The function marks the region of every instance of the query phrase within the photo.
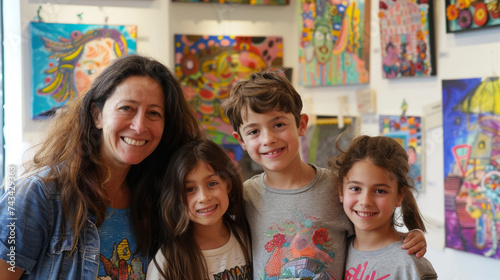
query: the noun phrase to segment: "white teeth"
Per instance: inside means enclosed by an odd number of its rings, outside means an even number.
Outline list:
[[[359,216],[364,217],[369,217],[375,215],[374,213],[368,213],[356,212]]]
[[[204,213],[209,212],[213,210],[218,206],[216,205],[213,206],[213,207],[206,209],[202,210],[198,210],[199,213]]]
[[[278,153],[282,151],[284,149],[280,149],[273,152],[269,153],[266,154],[269,155],[273,155]]]
[[[141,146],[145,145],[146,141],[147,140],[137,140],[131,139],[127,137],[123,137],[124,140],[127,144],[135,146]]]

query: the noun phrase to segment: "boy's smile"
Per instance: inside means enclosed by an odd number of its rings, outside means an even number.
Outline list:
[[[284,151],[284,148],[279,148],[281,149],[278,149],[274,151],[262,154],[269,157],[271,157],[280,156],[277,154],[282,154],[280,153]]]
[[[299,151],[299,137],[305,134],[307,122],[307,115],[302,115],[298,128],[293,114],[277,110],[273,110],[263,113],[254,113],[251,109],[247,108],[244,120],[240,128],[239,133],[233,131],[233,136],[237,139],[240,144],[249,154],[252,159],[257,163],[262,166],[265,171],[286,172],[286,168],[293,162],[297,161],[297,163],[301,161]]]

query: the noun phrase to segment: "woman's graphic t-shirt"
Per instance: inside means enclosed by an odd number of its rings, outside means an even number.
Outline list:
[[[106,213],[107,218],[99,229],[100,245],[100,260],[98,276],[98,280],[117,279],[145,279],[145,275],[147,270],[147,260],[145,256],[133,254],[137,247],[136,241],[129,215],[130,209],[117,209],[108,207]]]

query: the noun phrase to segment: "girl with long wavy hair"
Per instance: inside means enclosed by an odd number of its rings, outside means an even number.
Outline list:
[[[147,279],[185,280],[226,279],[252,279],[250,250],[248,225],[244,213],[242,180],[237,170],[222,148],[210,140],[198,140],[187,143],[175,153],[162,182],[162,192],[160,196],[160,207],[163,220],[162,238],[164,242],[148,268]]]
[[[428,259],[413,256],[400,249],[403,243],[403,236],[396,230],[395,226],[402,226],[398,221],[398,207],[402,215],[404,224],[408,230],[420,229],[425,232],[425,226],[413,194],[414,188],[413,181],[409,176],[409,170],[408,155],[405,149],[394,139],[382,136],[378,137],[362,136],[355,137],[347,151],[343,151],[337,146],[341,152],[338,156],[330,160],[330,166],[334,177],[334,181],[339,188],[340,197],[345,213],[354,225],[355,235],[349,241],[345,275],[345,279],[380,279],[437,279],[437,275]]]

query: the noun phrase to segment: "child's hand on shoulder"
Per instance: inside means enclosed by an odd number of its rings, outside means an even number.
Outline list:
[[[408,254],[410,255],[415,254],[416,257],[419,258],[423,257],[426,254],[427,250],[427,245],[425,237],[423,231],[422,231],[418,229],[413,230],[408,233],[402,235],[406,236],[403,241],[403,245],[402,245],[401,249],[406,249]]]

